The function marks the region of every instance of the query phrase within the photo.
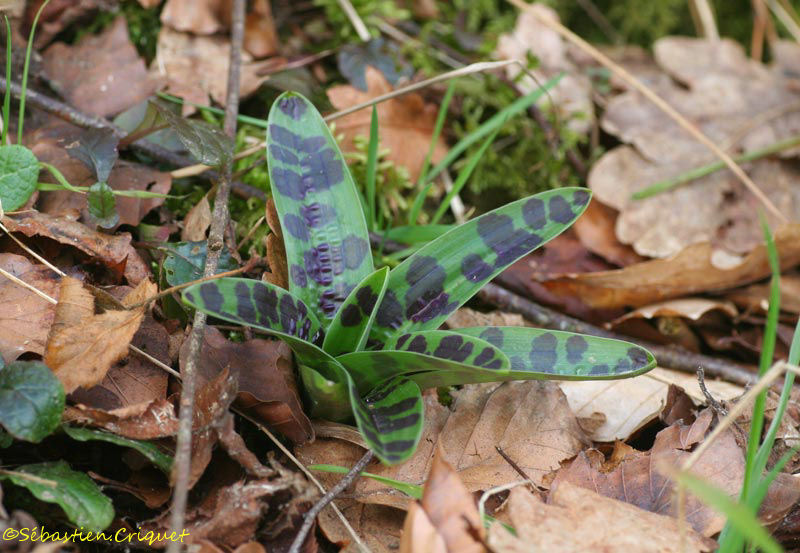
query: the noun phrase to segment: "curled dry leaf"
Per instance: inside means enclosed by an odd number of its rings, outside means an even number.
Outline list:
[[[717,301],[704,298],[686,297],[647,305],[634,310],[612,321],[609,326],[613,326],[627,320],[637,318],[650,319],[664,317],[672,317],[683,318],[698,322],[705,314],[715,311],[719,311],[732,318],[738,315],[735,305],[727,301]]]
[[[645,377],[613,381],[560,382],[559,385],[566,396],[571,409],[582,422],[582,427],[594,442],[612,442],[616,440],[626,440],[635,432],[660,416],[668,402],[669,386],[675,384],[685,389],[689,397],[698,405],[706,403],[706,399],[699,388],[696,376],[660,368],[656,368]],[[729,400],[739,397],[744,391],[742,387],[721,381],[710,380],[705,384],[715,398],[721,401]],[[589,421],[597,421],[594,425],[585,423]]]
[[[48,331],[55,316],[55,306],[30,290],[0,275],[0,355],[6,363],[14,362],[21,354],[28,352],[39,354],[44,353]],[[0,253],[0,268],[48,295],[53,298],[58,298],[59,284],[58,276],[45,266],[32,263],[25,257],[9,253]]]
[[[744,310],[763,313],[767,311],[770,284],[755,284],[742,288],[733,290],[725,294],[725,298]],[[782,274],[780,280],[781,300],[780,307],[782,311],[795,314],[800,314],[800,275],[794,274]]]
[[[136,285],[150,276],[150,269],[131,245],[131,236],[128,232],[111,235],[92,230],[80,223],[64,217],[55,217],[34,211],[27,211],[13,216],[7,216],[2,219],[4,225],[12,232],[21,232],[29,237],[38,236],[51,239],[63,244],[75,247],[94,258],[120,276],[124,276],[130,284]]]
[[[690,427],[677,422],[657,434],[652,449],[646,453],[634,451],[620,459],[606,462],[597,450],[582,451],[571,464],[558,472],[552,484],[553,491],[565,482],[592,490],[602,495],[630,503],[648,511],[665,515],[676,516],[677,510],[674,500],[674,484],[664,471],[665,467],[679,467],[686,461],[693,446],[703,441],[713,419],[712,409],[705,409]],[[739,491],[744,477],[744,456],[730,428],[714,441],[693,467],[692,473],[734,497]],[[726,518],[696,498],[690,495],[686,505],[687,520],[694,530],[705,536],[711,536],[721,531]]]
[[[588,305],[598,308],[636,307],[672,298],[703,292],[724,290],[765,278],[770,274],[765,245],[757,246],[736,266],[725,269],[717,268],[712,262],[712,246],[707,242],[690,246],[669,259],[648,261],[617,270],[564,276],[542,283],[551,291],[560,295],[570,295],[579,297]],[[793,223],[782,226],[775,231],[775,239],[782,267],[794,266],[800,261],[800,224]]]
[[[407,514],[400,546],[400,553],[435,553],[453,551],[468,553],[483,553],[487,551],[483,543],[485,531],[472,494],[468,492],[454,468],[445,459],[440,447],[434,455],[430,471],[425,485],[421,502],[412,503]]]
[[[120,15],[109,28],[98,35],[87,34],[73,46],[58,42],[43,52],[43,69],[52,86],[72,105],[81,111],[100,116],[114,115],[144,100],[155,92],[159,83],[148,74],[145,65],[129,38],[126,20]]]
[[[588,250],[609,262],[622,267],[640,262],[645,259],[636,253],[631,247],[621,243],[616,236],[614,228],[618,212],[593,198],[586,210],[576,221],[571,228],[579,240]]]
[[[513,535],[497,521],[489,530],[489,544],[496,552],[505,553],[557,551],[561,553],[581,553],[587,551],[601,551],[605,553],[628,553],[632,551],[643,553],[696,553],[713,551],[717,543],[690,530],[682,537],[677,520],[640,509],[632,505],[603,496],[586,489],[563,482],[550,495],[548,502],[544,502],[524,488],[518,487],[512,490],[506,507],[517,535]]]
[[[189,32],[200,35],[211,35],[227,29],[230,23],[230,2],[223,0],[167,0],[160,15],[161,22],[175,30]]]
[[[666,258],[698,242],[712,241],[729,255],[744,255],[763,240],[757,214],[761,205],[730,171],[719,171],[657,196],[639,201],[630,200],[631,194],[647,186],[717,160],[714,156],[654,105],[637,92],[627,91],[609,101],[602,123],[604,129],[630,145],[613,148],[595,164],[589,176],[589,184],[598,200],[621,212],[616,224],[616,234],[623,243],[632,245],[638,254]],[[649,83],[658,94],[701,129],[711,139],[733,153],[764,147],[800,133],[800,116],[796,108],[800,95],[781,65],[769,68],[749,59],[741,46],[730,40],[710,41],[680,37],[667,37],[655,42],[654,49],[656,60],[667,74]],[[792,163],[776,159],[762,159],[746,165],[751,178],[789,221],[800,218],[800,192],[795,185],[799,171]],[[783,155],[796,155],[796,149]]]
[[[178,420],[173,403],[165,399],[151,401],[149,404],[137,404],[129,407],[108,411],[87,407],[83,405],[67,406],[62,418],[64,422],[80,424],[103,429],[118,435],[131,439],[148,440],[173,436],[178,432]]]
[[[262,279],[281,288],[288,289],[288,266],[286,256],[286,252],[279,218],[271,196],[266,202],[265,213],[265,217],[271,232],[266,238],[266,250],[270,271],[263,274]]]
[[[583,449],[588,442],[559,387],[554,382],[539,381],[481,385],[469,385],[451,394],[456,398],[451,410],[439,404],[435,395],[425,394],[425,423],[418,451],[402,465],[389,467],[380,465],[369,468],[371,472],[405,482],[421,484],[430,470],[436,447],[442,446],[445,460],[457,469],[460,478],[470,492],[486,489],[517,480],[521,477],[497,451],[498,446],[535,482],[541,484],[544,476]],[[361,448],[341,440],[318,440],[298,448],[298,456],[306,464],[326,463],[338,465],[337,459],[353,456],[360,457]],[[358,501],[407,508],[409,498],[374,481],[362,480],[357,483],[354,496]]]
[[[430,104],[426,104],[421,96],[413,92],[381,103],[377,105],[381,148],[388,151],[388,159],[406,168],[412,181],[417,180],[430,147],[437,114],[437,106]],[[380,71],[370,66],[366,71],[367,93],[349,85],[340,85],[329,88],[326,94],[334,108],[341,110],[348,108],[392,91],[392,87]],[[335,132],[344,136],[341,144],[343,152],[355,151],[354,138],[360,136],[369,137],[371,109],[364,109],[335,120]],[[432,163],[440,161],[447,154],[447,144],[441,135],[433,151]]]
[[[207,231],[210,226],[212,218],[212,214],[208,198],[208,194],[205,194],[197,204],[192,207],[186,215],[183,222],[183,228],[181,232],[181,241],[190,241],[195,242],[205,240]]]
[[[541,23],[537,17],[559,20],[555,10],[541,3],[535,3],[526,10],[520,11],[514,30],[499,37],[495,56],[500,59],[515,60],[526,60],[530,54],[540,60],[537,69],[526,72],[519,84],[524,92],[528,93],[541,87],[542,83],[560,74],[564,74],[559,83],[548,92],[541,102],[552,102],[560,113],[559,117],[568,120],[568,126],[576,132],[585,133],[592,128],[594,120],[593,102],[591,97],[592,87],[589,78],[580,72],[569,56],[568,46],[558,33]],[[514,80],[524,71],[519,65],[511,65],[504,68],[508,78]]]
[[[79,280],[64,276],[61,280],[59,300],[55,313],[55,317],[48,336],[44,361],[61,381],[67,394],[79,387],[88,388],[101,382],[112,365],[127,355],[129,345],[144,316],[144,309],[108,311],[95,315],[95,299]],[[133,304],[140,298],[150,297],[158,288],[148,280],[144,280],[123,301]]]
[[[201,380],[211,380],[224,370],[229,369],[238,380],[237,405],[251,416],[283,434],[296,443],[303,443],[312,439],[314,435],[309,421],[303,411],[294,379],[291,351],[284,342],[275,340],[254,339],[239,343],[229,342],[217,328],[207,327],[199,358],[198,372]],[[188,353],[188,340],[181,347],[181,367],[183,367]]]

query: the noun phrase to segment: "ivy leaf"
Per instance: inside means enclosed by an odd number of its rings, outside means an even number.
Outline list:
[[[116,209],[116,204],[113,192],[109,185],[103,181],[99,181],[92,185],[88,191],[88,200],[89,212],[99,226],[106,229],[114,227],[119,221],[119,215]]]
[[[328,127],[315,107],[303,96],[291,92],[283,94],[274,102],[270,111],[267,138],[267,156],[273,197],[280,219],[289,270],[289,290],[306,303],[324,324],[332,318],[350,291],[374,270],[365,219],[356,187],[341,152]]]
[[[66,150],[69,156],[79,160],[95,173],[96,181],[107,182],[112,169],[118,158],[118,146],[119,140],[115,135],[113,130],[105,128],[93,128],[85,131],[78,140],[66,146]]]
[[[391,84],[395,85],[403,77],[412,77],[414,68],[404,60],[400,59],[396,48],[382,38],[376,38],[366,43],[346,46],[341,50],[337,57],[337,64],[340,71],[354,87],[366,92],[368,88],[366,77],[366,66],[370,65],[378,69]]]
[[[170,474],[173,459],[168,455],[164,454],[156,445],[150,442],[130,439],[100,430],[63,425],[62,429],[72,439],[83,442],[95,440],[96,441],[103,441],[136,450],[166,474]]]
[[[166,254],[163,266],[167,282],[172,287],[202,278],[207,252],[207,241],[190,242],[167,243],[160,247]],[[217,269],[217,274],[237,268],[236,263],[226,248],[221,253]]]
[[[39,171],[39,163],[32,151],[22,145],[6,145],[0,147],[0,207],[5,211],[13,211],[23,206],[28,200],[36,188]]]
[[[69,519],[74,525],[95,532],[101,532],[110,525],[114,517],[114,510],[111,500],[103,494],[97,484],[85,474],[72,470],[65,461],[52,462],[20,466],[14,471],[0,474],[0,480],[7,480],[30,491],[38,499],[45,502],[58,504],[62,508]],[[35,477],[29,479],[26,474]]]
[[[438,328],[450,314],[472,297],[489,281],[511,264],[559,234],[571,225],[588,205],[591,195],[587,189],[571,187],[548,191],[513,202],[462,224],[422,247],[390,272],[388,288],[377,314],[370,336],[373,344],[377,347],[404,333]]]
[[[38,361],[16,361],[0,370],[0,423],[8,433],[19,439],[37,443],[54,431],[60,422],[65,403],[65,396],[62,384],[47,366]]]
[[[179,139],[194,157],[203,164],[214,166],[224,165],[232,159],[235,142],[220,129],[204,121],[184,119],[159,103],[152,103],[166,122],[176,133]]]

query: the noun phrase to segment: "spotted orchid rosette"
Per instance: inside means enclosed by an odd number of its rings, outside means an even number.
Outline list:
[[[361,199],[343,157],[324,120],[308,99],[291,91],[279,97],[270,111],[267,138],[267,152],[272,193],[282,226],[290,278],[288,291],[257,279],[225,278],[194,285],[183,291],[184,302],[216,318],[245,325],[284,340],[293,350],[311,416],[340,421],[355,421],[367,444],[384,463],[400,463],[413,454],[422,434],[423,416],[421,389],[484,382],[536,379],[591,380],[625,378],[641,374],[656,366],[652,353],[631,343],[564,332],[521,327],[479,327],[437,331],[445,320],[503,269],[568,228],[589,204],[590,192],[582,188],[561,188],[521,199],[462,224],[425,245],[393,269],[374,268]]]

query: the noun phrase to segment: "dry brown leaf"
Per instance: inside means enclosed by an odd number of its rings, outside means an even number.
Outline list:
[[[610,322],[608,326],[614,326],[626,320],[637,318],[650,319],[662,317],[669,317],[684,318],[696,322],[709,312],[719,311],[732,318],[738,315],[736,308],[731,302],[723,301],[717,301],[705,298],[686,297],[647,305],[636,309]]]
[[[167,0],[161,13],[160,19],[163,24],[179,31],[189,32],[200,35],[211,35],[227,29],[229,25],[230,13],[230,2],[226,0]]]
[[[519,487],[512,490],[506,507],[517,534],[516,538],[498,522],[491,527],[489,533],[489,545],[499,553],[543,553],[547,552],[576,553],[595,551],[606,553],[697,553],[713,551],[717,543],[690,530],[682,537],[677,520],[645,511],[629,504],[602,496],[577,486],[563,483],[550,494],[549,501],[545,503],[524,488]]]
[[[67,406],[63,415],[62,420],[104,429],[115,434],[132,439],[149,440],[173,436],[178,432],[178,418],[176,414],[174,405],[166,399],[152,401],[150,404],[138,404],[112,411],[90,408],[83,405]]]
[[[434,105],[425,103],[421,95],[412,93],[377,104],[377,109],[380,126],[380,147],[388,151],[388,159],[406,168],[412,181],[417,180],[431,143],[438,108]],[[368,65],[366,71],[367,93],[349,85],[340,85],[328,88],[327,95],[332,105],[339,111],[367,101],[391,91],[392,87],[380,71]],[[335,133],[343,135],[342,150],[348,152],[355,151],[354,140],[356,136],[369,136],[371,113],[370,109],[363,109],[352,114],[337,119],[335,125]],[[432,163],[440,161],[447,154],[447,145],[444,138],[440,136],[433,151]]]
[[[312,439],[314,435],[309,421],[303,411],[294,377],[291,351],[284,342],[275,340],[254,339],[241,343],[228,341],[219,330],[209,326],[206,331],[199,358],[198,373],[202,381],[211,380],[226,368],[232,371],[238,382],[237,406],[258,420],[281,433],[296,443],[303,443]],[[188,340],[181,347],[180,362],[183,369],[188,351]]]
[[[65,392],[69,393],[80,387],[89,388],[101,382],[112,365],[127,355],[129,345],[144,316],[144,309],[109,311],[95,315],[95,303],[93,295],[77,280],[66,276],[61,279],[59,301],[55,313],[55,318],[48,337],[44,358],[46,364],[62,382]],[[157,292],[157,286],[145,279],[131,294],[150,296]]]
[[[412,504],[419,509],[412,507],[408,512],[400,545],[400,553],[432,553],[442,551],[457,551],[461,553],[482,553],[487,551],[483,543],[485,531],[473,497],[467,490],[453,467],[446,462],[442,451],[439,447],[434,455],[432,466],[425,485],[421,502]]]
[[[704,404],[706,400],[699,387],[696,376],[660,368],[656,368],[646,376],[638,378],[610,381],[559,382],[559,385],[566,396],[571,409],[580,420],[597,420],[601,422],[589,428],[583,423],[582,427],[594,442],[610,442],[627,439],[637,430],[659,417],[667,403],[670,384],[681,386],[696,404]],[[706,384],[713,396],[721,401],[737,398],[745,391],[742,387],[721,381],[709,380]]]
[[[143,101],[154,93],[159,83],[149,76],[143,61],[130,41],[125,18],[120,15],[110,27],[97,36],[89,34],[72,46],[62,43],[53,44],[43,54],[43,69],[52,86],[74,106],[80,111],[100,116],[114,115]]]
[[[62,31],[73,23],[83,18],[90,17],[100,8],[105,7],[102,0],[60,0],[49,2],[43,9],[38,19],[34,41],[34,51],[39,51],[48,44]],[[15,18],[23,15],[24,23],[24,29],[30,29],[38,11],[42,6],[43,2],[26,2],[13,0],[3,4],[3,11],[10,11],[9,18],[13,14]],[[24,10],[24,15],[19,13]]]
[[[159,33],[156,58],[151,67],[151,72],[167,80],[167,90],[188,101],[202,105],[209,105],[209,96],[217,103],[224,105],[227,82],[227,73],[230,45],[228,39],[218,36],[195,36],[173,30],[164,25]],[[250,55],[243,55],[240,83],[241,95],[244,98],[255,92],[268,77],[265,73],[277,63],[271,60],[252,62]]]
[[[0,275],[0,354],[7,364],[12,362],[25,352],[40,354],[44,353],[48,332],[55,315],[55,306],[31,291]],[[33,264],[25,257],[9,253],[0,253],[0,268],[48,295],[52,298],[58,299],[59,283],[58,276],[44,265]]]
[[[765,278],[770,274],[765,245],[757,246],[737,265],[728,269],[718,269],[712,262],[712,246],[708,243],[701,243],[689,247],[671,258],[640,263],[618,270],[565,276],[542,283],[550,290],[559,295],[577,296],[589,305],[597,308],[636,307],[672,298],[703,292],[724,290]],[[800,224],[795,223],[782,226],[775,231],[775,240],[780,256],[782,268],[792,266],[800,262]]]
[[[757,213],[763,207],[729,171],[719,171],[673,190],[645,200],[631,201],[630,195],[646,186],[716,160],[712,154],[702,147],[665,114],[637,92],[627,91],[609,101],[602,123],[605,130],[631,145],[612,149],[595,164],[589,176],[589,185],[600,201],[620,211],[615,231],[621,242],[632,245],[638,254],[666,258],[697,242],[712,241],[721,248],[721,255],[743,255],[763,241]],[[679,37],[665,37],[656,42],[654,48],[656,60],[667,74],[649,83],[658,94],[701,129],[711,139],[733,153],[764,147],[800,133],[800,115],[796,108],[800,95],[780,65],[768,68],[748,58],[741,46],[730,40],[710,41]],[[795,185],[799,172],[793,164],[777,159],[761,159],[745,166],[752,179],[788,220],[800,219],[800,191]],[[779,222],[769,213],[770,223]],[[796,149],[783,155],[797,155]]]
[[[369,471],[401,481],[422,484],[430,469],[435,448],[441,445],[447,462],[456,468],[460,478],[470,492],[483,490],[519,479],[519,475],[496,450],[498,446],[537,483],[541,484],[545,475],[582,450],[588,442],[559,387],[551,382],[528,381],[499,384],[469,385],[454,393],[455,400],[451,411],[438,403],[435,394],[425,394],[425,425],[417,452],[401,466],[370,466]],[[298,456],[306,464],[324,463],[339,464],[344,460],[355,456],[357,460],[363,450],[358,446],[339,440],[318,439],[297,449]],[[357,483],[354,497],[360,501],[407,508],[408,497],[377,482],[362,480]]]
[[[186,215],[183,222],[183,228],[181,232],[181,241],[191,241],[195,242],[205,240],[207,231],[211,224],[212,216],[210,205],[208,199],[208,194],[205,194],[197,204],[192,207]]]
[[[265,217],[271,232],[266,238],[266,246],[267,260],[270,268],[270,272],[265,272],[262,276],[263,280],[285,289],[289,288],[288,279],[288,266],[285,247],[279,219],[273,200],[269,198],[266,203],[265,212]]]
[[[616,236],[614,229],[617,214],[615,210],[592,198],[586,210],[575,222],[572,228],[576,236],[585,247],[593,253],[616,265],[623,267],[643,261],[643,257],[639,255],[629,246],[622,244]]]
[[[64,217],[55,217],[34,211],[27,211],[2,218],[3,224],[12,232],[21,232],[29,237],[38,236],[48,238],[63,244],[77,248],[100,262],[120,277],[124,276],[130,284],[136,285],[151,275],[150,269],[131,245],[131,236],[128,232],[111,235],[94,231],[82,224]]]
[[[552,102],[560,113],[559,117],[568,121],[567,125],[574,131],[582,133],[588,132],[594,124],[594,107],[591,95],[592,87],[589,78],[578,70],[569,57],[567,45],[558,33],[541,23],[538,18],[543,17],[558,21],[558,16],[553,9],[539,2],[520,12],[513,32],[499,36],[495,57],[501,59],[525,61],[532,54],[540,61],[536,70],[525,70],[526,74],[519,82],[520,88],[526,93],[539,89],[544,82],[560,74],[564,75],[556,86],[552,87],[543,98],[541,102]],[[519,65],[511,65],[504,68],[508,78],[514,80],[524,71]]]
[[[693,446],[702,441],[712,421],[713,413],[710,409],[705,409],[691,426],[675,423],[657,434],[652,449],[647,452],[637,452],[626,457],[611,467],[607,466],[601,454],[595,450],[580,453],[572,463],[558,472],[550,489],[557,489],[562,483],[567,482],[595,491],[605,496],[627,502],[654,513],[675,516],[677,512],[674,502],[674,483],[663,471],[663,467],[678,467],[687,459]],[[744,474],[744,456],[731,429],[726,431],[716,439],[694,465],[692,473],[734,497],[739,492]],[[726,518],[694,497],[688,497],[686,505],[687,521],[699,534],[711,536],[721,531]]]
[[[448,328],[462,328],[478,326],[530,326],[520,314],[510,313],[495,310],[487,313],[480,312],[463,306],[450,315],[446,322]]]
[[[749,286],[727,292],[724,297],[744,310],[764,313],[768,310],[769,284],[754,284]],[[782,311],[796,314],[800,314],[800,275],[794,274],[782,274],[780,280],[781,300],[780,307]]]
[[[245,21],[245,30],[243,48],[257,59],[263,58],[277,53],[280,42],[275,25],[269,0],[255,0],[252,3],[252,9],[247,13]]]

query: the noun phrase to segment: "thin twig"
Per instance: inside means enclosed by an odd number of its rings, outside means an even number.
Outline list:
[[[360,40],[364,42],[367,42],[372,38],[364,22],[350,1],[351,0],[337,0],[340,6],[350,21],[359,36]]]
[[[361,473],[372,459],[374,454],[370,449],[363,456],[343,478],[313,505],[311,509],[305,514],[304,521],[289,550],[288,553],[298,553],[304,543],[306,538],[312,527],[317,516],[322,510],[326,506],[334,500],[336,496],[346,489]]]
[[[778,210],[772,202],[735,161],[692,123],[648,87],[621,66],[577,35],[552,18],[542,15],[522,0],[506,0],[511,4],[534,15],[539,22],[553,30],[578,47],[614,73],[644,96],[694,138],[709,149],[726,164],[729,168],[764,206],[783,223],[787,222],[787,218]]]
[[[171,506],[170,529],[175,532],[181,532],[184,527],[190,476],[192,432],[198,360],[206,324],[206,314],[197,309],[189,337],[187,360],[182,372],[183,384],[180,399],[179,423],[173,469],[174,491]],[[245,0],[234,0],[232,8],[231,41],[224,125],[224,132],[234,138],[236,130],[242,56],[242,45],[244,32]],[[229,221],[228,203],[231,186],[232,163],[227,161],[221,169],[221,177],[215,201],[212,222],[207,243],[207,253],[204,271],[206,277],[214,275],[223,247],[224,233]],[[170,542],[166,553],[179,553],[182,548],[180,542]]]
[[[727,415],[727,411],[718,400],[716,400],[708,389],[705,383],[704,370],[701,366],[697,370],[698,385],[706,400],[712,408],[718,415],[721,418]]]

